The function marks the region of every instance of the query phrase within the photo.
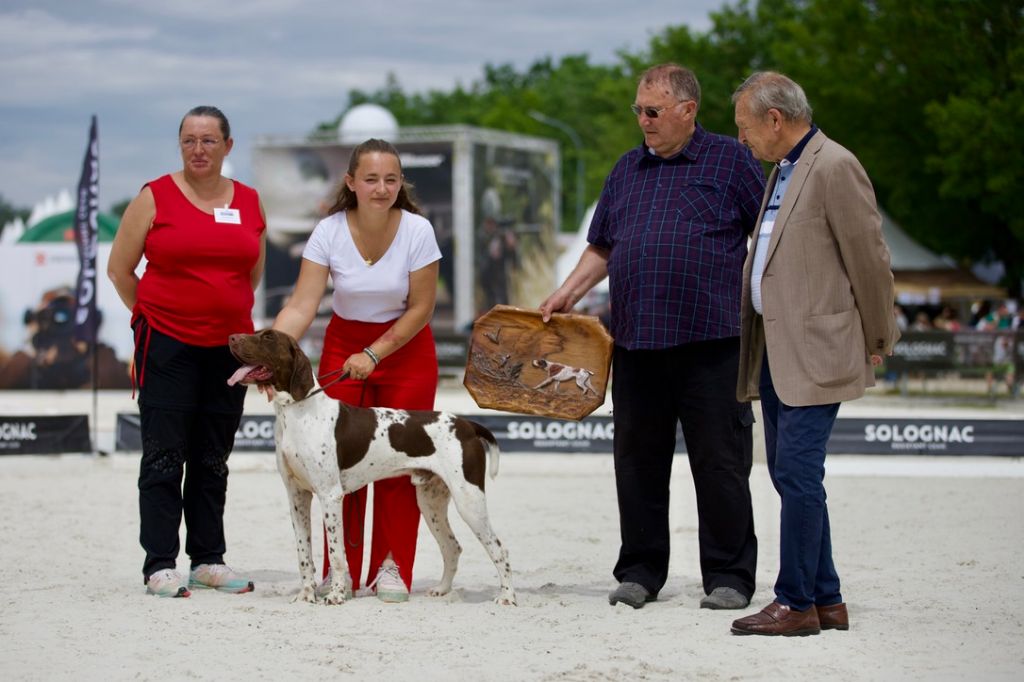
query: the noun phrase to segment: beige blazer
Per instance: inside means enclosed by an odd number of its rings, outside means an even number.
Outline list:
[[[774,388],[783,403],[792,406],[828,404],[862,397],[866,387],[875,384],[870,354],[887,356],[900,336],[893,313],[894,289],[889,252],[881,233],[881,220],[868,176],[853,154],[818,131],[808,142],[798,161],[789,182],[771,235],[761,286],[763,317],[754,312],[749,289],[755,248],[750,249],[744,266],[741,312],[741,351],[737,395],[741,401],[756,399],[764,351],[766,345]],[[778,173],[777,167],[770,176],[757,227]]]

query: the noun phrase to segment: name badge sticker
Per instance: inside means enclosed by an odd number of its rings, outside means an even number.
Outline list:
[[[214,208],[214,214],[215,222],[220,223],[236,224],[241,225],[240,211],[237,209],[233,209],[226,207],[221,208]]]

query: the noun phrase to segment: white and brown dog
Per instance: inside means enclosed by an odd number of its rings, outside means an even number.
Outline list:
[[[507,552],[490,526],[483,483],[488,468],[493,479],[497,471],[498,449],[494,436],[479,424],[444,412],[355,407],[333,399],[317,389],[309,360],[292,337],[279,331],[265,330],[252,334],[235,334],[228,339],[232,354],[245,365],[229,379],[229,383],[264,384],[274,387],[276,461],[288,494],[297,547],[302,587],[296,600],[315,602],[315,573],[311,544],[310,511],[314,493],[323,510],[333,576],[331,587],[324,600],[329,604],[343,603],[350,580],[344,553],[342,497],[375,480],[410,473],[422,515],[439,545],[444,562],[441,582],[428,592],[433,597],[450,592],[461,549],[448,522],[447,510],[450,497],[491,558],[499,574],[500,588],[497,604],[516,604]]]
[[[580,388],[584,396],[588,391],[598,394],[590,382],[594,372],[589,370],[547,361],[546,359],[537,359],[532,361],[532,365],[546,372],[546,378],[533,389],[540,389],[554,382],[556,392],[561,382],[575,380],[576,385]]]

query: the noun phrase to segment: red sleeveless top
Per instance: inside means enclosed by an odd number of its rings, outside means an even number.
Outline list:
[[[235,180],[231,208],[238,211],[240,224],[217,222],[214,216],[199,209],[187,199],[169,174],[148,183],[155,199],[156,213],[144,245],[146,267],[138,286],[133,319],[143,315],[152,328],[190,345],[209,347],[226,345],[230,333],[253,333],[252,308],[255,300],[250,275],[259,258],[261,238],[265,225],[260,213],[258,193],[253,189]]]

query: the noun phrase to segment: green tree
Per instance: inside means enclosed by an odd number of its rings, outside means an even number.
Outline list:
[[[712,26],[706,33],[669,25],[637,53],[622,52],[613,65],[591,65],[585,55],[539,59],[521,73],[510,65],[485,65],[481,79],[451,90],[408,95],[392,75],[379,91],[350,93],[350,103],[375,102],[387,107],[403,126],[462,123],[550,137],[562,141],[563,226],[573,227],[576,151],[564,134],[529,117],[532,109],[570,125],[581,137],[586,171],[585,202],[594,201],[613,162],[642,139],[627,106],[634,96],[637,75],[651,64],[673,60],[693,68],[702,83],[701,124],[714,132],[735,134],[730,94],[752,71],[770,69],[784,72],[802,84],[815,110],[815,122],[860,158],[872,180],[880,203],[915,240],[966,265],[990,258],[1001,259],[1009,272],[1005,284],[1018,296],[1024,271],[1024,219],[1014,200],[1024,181],[1024,143],[1016,130],[1024,115],[1024,2],[1018,0],[808,0],[740,0],[711,14]],[[319,128],[337,128],[340,116]]]
[[[668,28],[652,40],[650,51],[638,57],[639,61],[679,61],[696,69],[706,92],[701,117],[712,130],[724,125],[733,112],[719,108],[745,76],[758,69],[780,70],[802,84],[815,110],[815,120],[829,135],[856,153],[870,174],[881,205],[919,242],[966,265],[994,256],[1002,260],[1009,272],[1005,284],[1018,296],[1024,271],[1024,221],[1013,200],[1024,176],[1024,145],[1015,130],[1024,110],[1021,82],[1024,71],[1024,39],[1021,0],[777,0],[752,4],[744,0],[713,14],[710,32],[696,36],[684,28]]]
[[[939,180],[938,193],[943,204],[962,207],[965,228],[948,236],[969,259],[999,258],[1006,265],[1010,287],[1018,297],[1024,272],[1024,218],[1017,202],[1020,189],[1024,186],[1024,146],[1018,128],[1024,117],[1024,34],[1022,30],[1022,4],[1018,2],[984,2],[980,3],[958,3],[940,18],[955,22],[959,29],[958,42],[949,46],[960,68],[967,62],[968,68],[955,89],[931,100],[924,106],[925,122],[934,134],[936,145],[925,158],[927,170]]]
[[[19,217],[23,220],[27,220],[30,214],[30,209],[18,208],[9,203],[1,194],[0,197],[0,235],[7,223]]]

